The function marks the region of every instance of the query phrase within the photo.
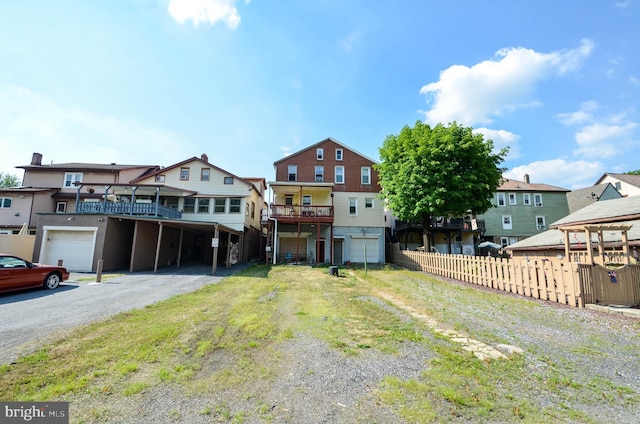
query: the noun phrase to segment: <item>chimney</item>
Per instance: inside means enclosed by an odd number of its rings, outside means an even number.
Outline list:
[[[31,165],[41,166],[42,165],[41,160],[42,162],[42,154],[38,153],[33,153],[32,158]]]
[[[528,184],[530,183],[530,179],[529,174],[524,174],[524,182]]]
[[[208,157],[204,152],[201,156],[201,160],[205,162],[208,162]]]

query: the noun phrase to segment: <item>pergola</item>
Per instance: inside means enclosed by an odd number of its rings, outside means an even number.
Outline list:
[[[594,249],[592,245],[592,234],[597,234],[597,240],[598,257],[605,261],[605,245],[603,232],[608,231],[621,231],[621,242],[622,254],[626,265],[630,264],[629,245],[627,232],[631,227],[631,225],[622,225],[608,224],[588,225],[580,225],[561,227],[557,229],[564,231],[564,236],[565,256],[571,260],[571,253],[570,234],[575,233],[585,233],[585,242],[588,262],[592,264],[595,263],[594,259]]]

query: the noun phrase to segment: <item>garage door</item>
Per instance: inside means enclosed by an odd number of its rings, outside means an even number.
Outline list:
[[[378,238],[360,238],[352,237],[351,240],[350,257],[351,262],[358,263],[365,263],[365,246],[366,248],[366,263],[379,263],[379,253]]]
[[[57,264],[59,259],[63,259],[63,265],[68,269],[72,271],[92,271],[95,237],[96,231],[87,230],[79,231],[57,230],[47,230],[47,237],[44,255],[40,258],[40,262],[51,264]]]
[[[306,252],[307,238],[305,237],[301,237],[298,243],[298,238],[290,237],[281,237],[278,256],[278,260],[282,262],[299,261],[305,261],[307,256]]]

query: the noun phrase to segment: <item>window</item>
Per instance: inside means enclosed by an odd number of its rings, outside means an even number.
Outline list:
[[[324,180],[324,166],[315,166],[315,182],[323,182]]]
[[[288,206],[292,206],[293,204],[293,196],[291,195],[286,195],[285,198],[285,205]]]
[[[335,183],[340,184],[344,184],[344,166],[336,166],[335,169]]]
[[[214,201],[214,213],[225,213],[226,203],[226,198],[215,198]]]
[[[65,173],[64,180],[64,187],[72,187],[77,183],[81,183],[83,174],[81,173]]]
[[[509,245],[509,238],[507,237],[501,237],[501,241],[500,244],[504,247]]]
[[[615,182],[614,186],[616,189],[617,190],[621,190],[621,182],[619,181],[617,182]]]
[[[67,204],[66,202],[57,202],[56,205],[56,212],[59,213],[65,213]]]
[[[249,216],[250,206],[248,202],[245,205],[245,215],[248,216]]]
[[[342,161],[343,159],[343,149],[339,148],[335,150],[335,157],[336,161]]]
[[[365,208],[373,208],[373,198],[365,198]]]
[[[165,175],[156,175],[155,178],[155,182],[165,182]]]
[[[210,179],[210,168],[202,168],[201,171],[201,181],[209,181]]]
[[[0,208],[11,208],[12,204],[12,198],[7,197],[1,198],[0,196]]]
[[[317,160],[323,160],[323,148],[317,148],[316,150],[316,154]]]
[[[503,215],[502,217],[503,229],[507,230],[511,230],[512,228],[512,217],[508,215]]]
[[[251,218],[254,219],[255,219],[255,209],[256,205],[255,202],[252,201],[251,204]]]
[[[509,205],[516,205],[517,203],[516,194],[514,193],[509,193],[508,195],[509,201]]]
[[[302,201],[302,205],[305,206],[311,206],[312,204],[312,196],[310,195],[303,195]]]
[[[523,204],[529,206],[531,205],[531,197],[530,193],[523,193]]]
[[[497,193],[497,205],[500,206],[505,206],[506,204],[505,194],[503,193]]]
[[[543,194],[534,194],[534,199],[535,207],[541,207],[543,206],[542,195]]]
[[[241,211],[241,198],[230,198],[230,202],[229,213],[240,213]]]
[[[297,181],[297,165],[288,165],[288,181]]]
[[[357,199],[355,198],[349,198],[349,215],[357,215]]]
[[[183,213],[194,213],[195,211],[195,205],[196,199],[194,198],[185,198],[184,201]]]
[[[537,230],[545,230],[546,228],[546,223],[545,216],[536,216],[536,222]]]
[[[371,178],[370,176],[371,172],[371,168],[369,167],[361,167],[361,184],[366,185],[367,185],[371,183]]]
[[[209,213],[210,203],[210,199],[200,198],[202,199],[197,199],[197,213]]]
[[[189,180],[189,168],[185,167],[182,167],[180,171],[180,180]]]
[[[224,177],[224,184],[225,184],[229,185],[234,184],[234,178],[232,177]]]

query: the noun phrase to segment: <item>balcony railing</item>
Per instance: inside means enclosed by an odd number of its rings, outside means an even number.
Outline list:
[[[279,219],[305,220],[314,221],[333,221],[333,206],[311,206],[289,205],[271,205],[270,208],[271,217]]]
[[[432,230],[448,230],[471,231],[473,230],[472,222],[468,219],[458,218],[452,218],[436,217],[431,220],[429,227]],[[396,231],[400,231],[408,229],[416,229],[422,227],[420,223],[411,223],[411,222],[396,220]],[[485,228],[485,224],[484,220],[476,220],[477,230],[474,231],[483,231]]]
[[[154,203],[142,203],[112,202],[102,203],[104,202],[81,202],[76,204],[76,213],[97,214],[135,215],[141,216],[155,216],[167,218],[182,219],[182,212]]]

